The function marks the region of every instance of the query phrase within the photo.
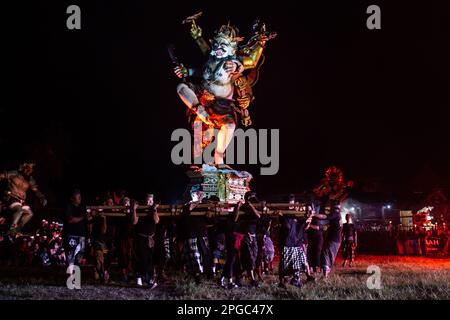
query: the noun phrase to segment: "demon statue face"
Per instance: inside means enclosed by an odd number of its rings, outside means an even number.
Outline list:
[[[214,56],[217,58],[224,58],[236,55],[236,53],[238,42],[242,39],[237,36],[238,34],[238,29],[232,26],[228,25],[223,25],[215,34],[214,38],[211,42],[212,46],[211,50],[210,55]]]

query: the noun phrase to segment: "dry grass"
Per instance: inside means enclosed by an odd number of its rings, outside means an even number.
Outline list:
[[[332,275],[326,280],[319,276],[315,283],[306,283],[301,290],[290,286],[286,289],[277,288],[277,276],[266,276],[265,281],[261,288],[257,289],[247,286],[238,289],[226,290],[219,288],[214,281],[205,281],[198,286],[180,274],[175,275],[172,280],[162,284],[154,290],[114,284],[106,286],[95,286],[90,280],[82,281],[82,290],[70,290],[65,287],[66,277],[63,269],[48,268],[30,269],[17,269],[0,270],[0,299],[87,299],[91,300],[106,299],[192,299],[196,300],[219,299],[235,300],[246,299],[257,300],[262,299],[275,300],[294,299],[428,299],[450,299],[450,259],[437,258],[383,256],[360,256],[358,260],[356,266],[350,269],[343,269],[338,261],[337,266]],[[381,290],[371,290],[367,288],[366,283],[368,276],[366,270],[369,265],[378,265],[381,269],[381,276],[382,286]],[[85,269],[84,274],[89,275],[89,271]]]

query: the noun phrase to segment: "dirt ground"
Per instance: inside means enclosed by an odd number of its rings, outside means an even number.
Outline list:
[[[278,287],[278,279],[276,275],[266,275],[261,288],[254,288],[244,283],[243,288],[228,290],[220,288],[217,284],[217,279],[205,280],[199,285],[179,273],[174,274],[167,280],[154,289],[116,282],[106,285],[96,285],[93,281],[92,268],[82,268],[81,290],[71,290],[67,288],[66,283],[67,275],[64,267],[0,268],[0,300],[21,299],[78,299],[85,300],[174,299],[217,300],[228,299],[232,300],[249,299],[253,300],[264,299],[322,299],[443,299],[450,299],[450,258],[433,258],[389,256],[359,256],[354,268],[342,268],[340,259],[336,262],[336,266],[331,276],[326,279],[317,274],[315,282],[308,282],[301,288],[290,286],[284,289]],[[372,265],[378,266],[380,270],[381,289],[369,289],[367,285],[368,278],[372,275],[367,273],[367,268]]]

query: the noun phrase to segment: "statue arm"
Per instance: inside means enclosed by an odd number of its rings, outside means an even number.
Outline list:
[[[320,185],[315,188],[314,189],[313,191],[316,196],[318,197],[322,197],[329,193],[330,191],[330,189],[327,181],[325,180],[327,179],[323,179]]]
[[[202,54],[206,55],[208,54],[210,50],[210,46],[208,44],[202,36],[202,31],[201,27],[196,24],[194,22],[191,27],[190,33],[192,37],[195,41],[199,47],[202,53]]]
[[[210,47],[206,41],[203,37],[198,37],[200,38],[195,39],[195,41],[199,47],[203,55],[208,55],[211,49],[210,48]]]

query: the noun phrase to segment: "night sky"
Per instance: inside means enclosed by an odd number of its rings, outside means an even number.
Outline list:
[[[259,165],[233,167],[254,173],[253,189],[265,195],[298,192],[310,189],[319,182],[323,171],[328,165],[337,164],[360,189],[372,182],[380,182],[385,191],[414,190],[440,184],[448,187],[450,178],[449,81],[449,58],[448,9],[433,1],[309,1],[263,4],[253,8],[240,2],[196,1],[173,2],[167,1],[156,6],[150,1],[74,1],[23,2],[4,12],[10,19],[5,49],[12,55],[5,63],[11,68],[0,110],[0,168],[7,169],[24,159],[33,159],[38,163],[36,177],[54,205],[61,203],[70,188],[78,187],[91,197],[109,188],[124,187],[136,198],[149,190],[164,201],[175,201],[183,191],[187,180],[184,167],[172,165],[170,153],[175,143],[169,140],[175,128],[188,128],[184,106],[175,92],[177,83],[166,49],[167,43],[174,43],[180,60],[191,66],[200,66],[204,59],[189,34],[189,28],[180,23],[187,16],[203,10],[199,23],[207,37],[219,26],[229,20],[238,26],[244,36],[248,36],[253,19],[258,18],[266,22],[269,30],[277,31],[278,37],[268,44],[260,80],[254,89],[256,99],[250,110],[255,128],[280,129],[280,170],[276,176],[259,176]],[[81,30],[67,30],[66,25],[66,7],[78,3],[82,12]],[[382,14],[382,30],[368,30],[366,9],[369,4],[379,4]]]

